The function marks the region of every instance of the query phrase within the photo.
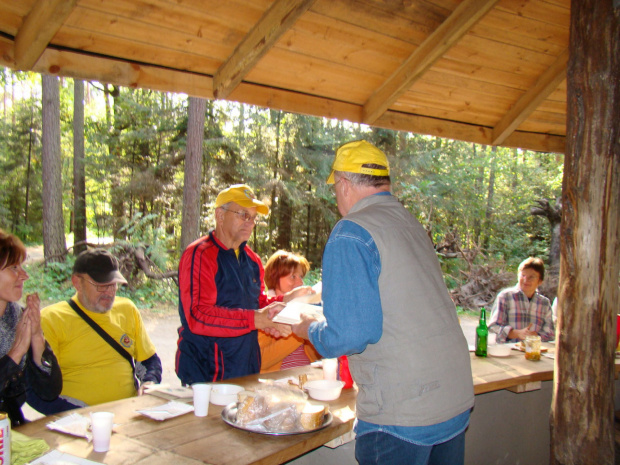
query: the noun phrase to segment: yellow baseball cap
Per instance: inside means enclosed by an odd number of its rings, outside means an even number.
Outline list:
[[[339,147],[336,153],[336,157],[333,163],[331,172],[327,180],[327,184],[332,184],[335,182],[334,175],[334,171],[340,171],[378,176],[389,176],[389,163],[386,156],[383,152],[373,145],[364,140],[360,140],[347,143]],[[385,169],[376,169],[363,167],[364,164],[374,164],[387,167]]]
[[[234,202],[243,207],[249,208],[253,207],[257,208],[257,212],[266,216],[269,212],[269,207],[264,203],[256,199],[254,194],[251,188],[244,184],[237,184],[229,187],[220,192],[216,198],[215,207],[217,208],[230,202]]]

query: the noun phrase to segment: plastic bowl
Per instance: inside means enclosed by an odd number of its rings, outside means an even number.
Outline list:
[[[496,357],[506,357],[510,355],[511,351],[511,344],[496,344],[494,345],[488,345],[487,350],[488,355]]]
[[[245,389],[242,386],[230,384],[213,384],[210,396],[210,402],[215,405],[220,405],[224,406],[233,403],[237,402],[237,394]]]
[[[324,401],[331,401],[339,398],[342,389],[345,383],[343,381],[333,380],[313,380],[305,383],[304,388],[313,399]]]

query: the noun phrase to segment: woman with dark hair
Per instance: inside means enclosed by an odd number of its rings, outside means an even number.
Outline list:
[[[13,426],[17,426],[26,422],[21,410],[26,398],[26,389],[31,388],[41,397],[47,400],[53,400],[60,394],[62,387],[61,371],[55,356],[44,338],[40,322],[40,301],[37,294],[31,294],[26,297],[26,307],[22,308],[18,303],[22,296],[24,282],[30,277],[21,266],[26,257],[26,249],[17,237],[0,230],[0,411],[7,412]]]
[[[261,373],[271,372],[306,365],[321,358],[310,342],[293,335],[280,339],[276,339],[259,330],[258,339],[261,350]],[[305,257],[289,252],[279,250],[270,257],[264,269],[264,280],[270,296],[282,295],[298,287],[303,285],[303,278],[309,270],[310,266]]]

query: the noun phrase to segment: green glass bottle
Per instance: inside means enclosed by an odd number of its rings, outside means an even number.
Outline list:
[[[483,307],[480,312],[480,318],[478,327],[476,329],[475,355],[481,357],[487,357],[487,352],[488,330],[486,322],[486,311]]]

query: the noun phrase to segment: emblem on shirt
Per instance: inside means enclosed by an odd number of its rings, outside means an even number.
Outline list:
[[[132,341],[130,337],[126,334],[123,334],[120,339],[120,342],[122,346],[127,348],[131,346],[132,345]]]

